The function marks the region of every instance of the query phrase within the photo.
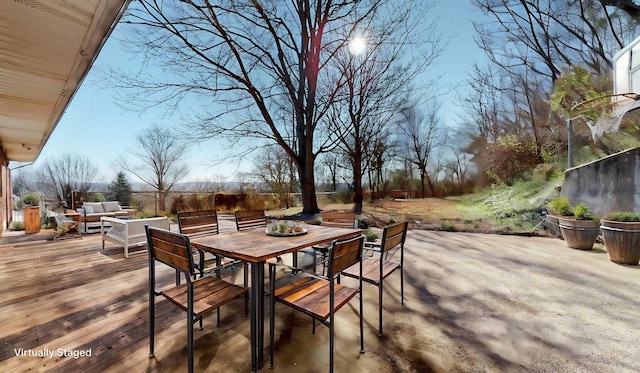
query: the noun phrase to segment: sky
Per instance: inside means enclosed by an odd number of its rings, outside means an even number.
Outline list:
[[[79,154],[88,157],[98,169],[98,182],[112,182],[120,168],[115,161],[136,145],[136,136],[144,129],[156,123],[163,124],[167,122],[160,111],[150,111],[142,114],[124,111],[115,104],[113,91],[96,86],[94,77],[94,71],[90,71],[35,162],[23,168],[26,172],[35,171],[47,159],[66,153]],[[441,90],[448,93],[442,97],[441,117],[444,123],[450,126],[455,124],[459,108],[455,101],[466,78],[466,74],[473,62],[485,59],[484,52],[478,48],[473,40],[474,31],[471,20],[479,16],[479,12],[470,4],[470,0],[440,0],[432,10],[431,17],[437,17],[438,30],[443,36],[443,40],[450,39],[447,49],[425,75],[431,77],[442,75],[440,83]],[[226,181],[237,180],[236,172],[247,172],[251,170],[251,160],[254,156],[248,156],[238,165],[225,164],[212,166],[210,159],[220,151],[220,146],[212,142],[190,146],[185,160],[190,166],[190,173],[185,177],[185,181]],[[117,35],[121,30],[117,27],[112,36],[105,44],[94,64],[94,68],[129,63],[129,57],[121,50]],[[10,168],[15,168],[23,165],[12,161]],[[127,175],[131,182],[139,182],[133,175]]]

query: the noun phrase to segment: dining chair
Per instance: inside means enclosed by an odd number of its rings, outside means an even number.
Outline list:
[[[192,238],[200,236],[205,236],[209,234],[218,234],[219,231],[216,212],[211,210],[206,211],[181,211],[177,213],[178,219],[179,232]],[[207,262],[205,259],[205,253],[201,250],[193,249],[193,254],[198,254],[198,263],[194,265],[200,277],[204,277],[204,269]],[[180,271],[176,270],[176,284],[180,285]],[[220,263],[217,257],[213,257],[216,265]]]
[[[352,211],[328,211],[321,214],[321,226],[347,228],[356,228],[356,214]],[[325,244],[321,245],[315,245],[311,247],[300,250],[299,252],[305,254],[309,254],[313,256],[313,272],[315,273],[317,265],[317,256],[321,255],[321,263],[323,267],[322,274],[325,276],[327,264],[327,255],[331,244]],[[297,262],[293,264],[297,267]]]
[[[401,304],[404,304],[403,287],[403,265],[404,245],[406,237],[408,224],[407,222],[402,222],[384,227],[381,242],[379,248],[373,247],[368,248],[377,251],[377,256],[365,257],[362,260],[362,266],[353,265],[342,272],[344,276],[355,278],[359,278],[362,273],[362,280],[379,287],[379,329],[378,334],[382,337],[382,313],[383,283],[384,279],[396,270],[400,270],[401,292]],[[399,258],[395,256],[399,251]]]
[[[264,210],[239,210],[235,212],[235,217],[236,227],[238,231],[260,227],[266,227],[266,219],[265,215]]]
[[[251,229],[262,227],[266,227],[266,218],[264,210],[239,210],[235,212],[235,217],[236,227],[238,231],[246,230]],[[281,262],[282,258],[278,255],[275,260]]]
[[[329,328],[329,336],[330,372],[333,372],[334,360],[334,346],[335,312],[348,303],[362,288],[362,278],[360,278],[358,287],[350,287],[336,282],[342,270],[354,265],[362,269],[362,253],[364,236],[333,242],[329,251],[328,274],[327,278],[304,272],[295,277],[287,277],[288,283],[276,288],[276,268],[279,264],[269,263],[270,291],[270,368],[274,367],[275,304],[280,303],[312,317],[314,334],[316,319]],[[364,353],[363,320],[363,302],[361,294],[359,298],[360,344],[360,353]],[[288,282],[293,278],[294,282]]]
[[[148,245],[149,271],[149,326],[150,358],[154,358],[155,330],[155,296],[162,296],[187,313],[187,331],[188,369],[189,373],[194,372],[194,337],[193,333],[194,323],[197,319],[202,330],[202,318],[207,315],[217,310],[219,323],[219,310],[221,306],[244,295],[245,301],[245,319],[248,318],[248,295],[246,263],[245,268],[244,286],[239,286],[216,277],[206,277],[197,279],[189,237],[185,235],[157,228],[150,227],[145,225]],[[156,262],[159,262],[184,273],[186,281],[184,285],[177,285],[160,291],[156,291]]]

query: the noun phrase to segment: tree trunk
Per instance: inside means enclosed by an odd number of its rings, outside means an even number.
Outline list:
[[[362,213],[363,207],[363,198],[362,181],[362,177],[361,156],[356,156],[354,160],[354,168],[353,172],[354,182],[354,204],[353,211],[358,214]]]
[[[299,172],[300,178],[301,190],[303,209],[302,214],[308,215],[315,214],[319,212],[315,190],[315,184],[313,168],[313,161],[306,160],[304,169]]]

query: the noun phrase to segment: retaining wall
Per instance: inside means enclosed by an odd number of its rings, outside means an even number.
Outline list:
[[[561,194],[566,195],[573,206],[581,202],[585,203],[597,214],[602,217],[613,211],[629,211],[640,212],[640,148],[635,148],[611,155],[593,162],[566,170],[564,183]]]

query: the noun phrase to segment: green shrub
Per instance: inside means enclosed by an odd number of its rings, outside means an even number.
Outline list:
[[[549,206],[549,210],[554,214],[565,216],[569,216],[574,215],[574,210],[571,206],[569,202],[568,197],[557,197],[550,201]]]
[[[365,237],[367,242],[372,242],[379,238],[378,234],[377,234],[374,232],[367,230],[363,232],[363,234]]]
[[[15,231],[22,231],[25,229],[24,224],[23,222],[18,221],[14,221],[12,224],[12,229]]]
[[[136,214],[136,219],[140,219],[156,217],[156,216],[153,212],[141,211]]]
[[[38,206],[40,202],[40,197],[34,193],[30,192],[27,192],[23,197],[21,202],[25,205]]]
[[[577,220],[596,220],[596,217],[588,207],[587,205],[583,203],[579,203],[574,209],[574,215]]]
[[[612,212],[607,216],[607,220],[617,221],[624,222],[640,222],[640,213],[630,212]]]
[[[451,232],[456,232],[457,230],[454,225],[453,223],[444,221],[441,224],[441,230]]]

